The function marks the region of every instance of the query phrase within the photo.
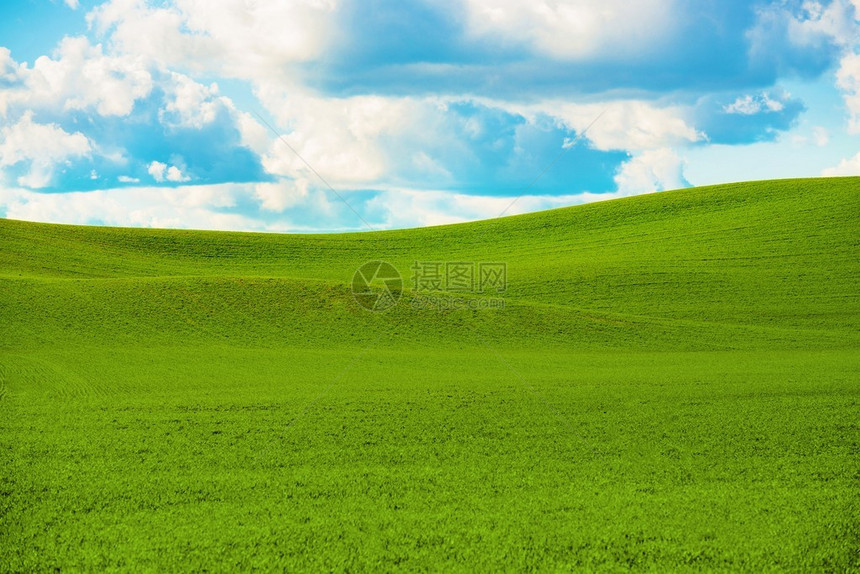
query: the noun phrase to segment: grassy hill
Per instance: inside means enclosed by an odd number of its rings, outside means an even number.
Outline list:
[[[857,402],[860,395],[860,177],[749,183],[676,191],[461,225],[359,234],[287,235],[60,226],[0,219],[0,570],[298,567],[321,569],[567,569],[582,568],[735,569],[859,567],[860,528]],[[508,270],[505,294],[462,294],[466,303],[504,297],[504,308],[417,309],[409,275],[414,261],[504,262]],[[356,269],[370,260],[387,260],[399,270],[406,286],[399,304],[383,314],[358,306],[349,287]]]

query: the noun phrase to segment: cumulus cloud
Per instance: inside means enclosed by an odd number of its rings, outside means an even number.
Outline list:
[[[540,0],[466,0],[468,33],[477,38],[500,44],[519,44],[552,57],[564,60],[576,60],[591,57],[618,59],[641,57],[643,53],[651,53],[664,44],[666,37],[671,37],[675,26],[678,3],[674,0],[640,0],[634,3],[623,0],[574,0],[567,2]]]
[[[199,0],[181,0],[156,6],[142,2],[126,0],[113,0],[98,7],[88,14],[90,25],[100,34],[109,34],[113,47],[124,54],[135,54],[177,69],[199,72],[214,72],[237,78],[252,79],[267,77],[282,77],[290,65],[310,61],[320,56],[330,39],[335,37],[332,17],[339,3],[335,0],[298,0],[290,2],[263,2],[249,3],[244,0],[226,0],[213,3]]]
[[[8,109],[14,106],[30,109],[37,107],[49,107],[68,111],[93,109],[103,116],[127,116],[131,111],[136,100],[147,96],[153,88],[152,76],[141,62],[133,58],[108,56],[104,54],[100,45],[92,46],[85,37],[67,38],[62,40],[53,58],[46,56],[38,57],[32,67],[20,65],[15,73],[15,80],[11,87],[0,91],[0,113],[5,114]],[[0,63],[8,70],[11,66],[8,55],[0,55]]]
[[[372,96],[358,96],[350,98],[328,98],[309,94],[263,89],[258,94],[264,104],[275,116],[279,124],[291,128],[282,138],[297,152],[298,156],[279,139],[273,139],[263,161],[268,173],[293,177],[316,178],[308,168],[308,164],[333,185],[351,185],[377,181],[385,175],[389,167],[380,139],[415,127],[415,121],[421,114],[421,105],[409,99]]]
[[[617,192],[621,195],[633,195],[651,192],[682,188],[689,186],[683,174],[684,163],[677,153],[670,149],[664,148],[662,149],[650,150],[637,155],[623,165],[616,176]]]
[[[807,0],[802,5],[800,12],[789,19],[789,34],[793,41],[800,45],[814,45],[822,36],[831,38],[838,46],[851,47],[858,41],[857,21],[860,17],[860,9],[856,0],[832,0],[826,3],[814,0]]]
[[[19,79],[19,67],[12,57],[10,49],[0,46],[0,88],[12,85]],[[5,111],[0,107],[0,115],[5,115]],[[0,103],[2,103],[3,99],[0,99]]]
[[[149,165],[148,172],[158,183],[164,181],[165,172],[167,168],[166,164],[158,161],[154,161]]]
[[[791,4],[776,4],[761,8],[761,22],[751,33],[753,54],[759,51],[768,55],[757,57],[782,58],[785,53],[795,50],[800,60],[822,59],[822,63],[839,62],[836,85],[843,91],[845,103],[849,113],[849,129],[855,133],[860,132],[860,53],[860,2],[856,0],[833,0],[826,2],[807,0],[801,4],[799,9],[793,9]],[[775,28],[782,29],[787,40],[786,49],[775,52],[771,46],[762,47],[762,38]]]
[[[175,166],[170,166],[167,170],[165,177],[167,181],[176,182],[185,182],[190,181],[191,178],[183,174],[179,168]]]
[[[842,54],[836,77],[836,85],[843,91],[845,104],[849,114],[849,130],[853,133],[860,133],[860,0],[834,0],[827,5],[817,1],[808,1],[803,5],[807,18],[793,21],[796,34],[803,41],[811,36],[822,35],[830,38],[841,50]]]
[[[850,176],[860,176],[860,153],[850,158],[843,159],[837,166],[823,170],[822,176],[827,177]]]
[[[260,123],[257,118],[246,112],[236,109],[234,105],[230,102],[230,106],[241,138],[240,143],[245,147],[253,151],[260,157],[267,152],[272,141],[272,135],[267,127]]]
[[[691,112],[692,121],[701,129],[710,143],[739,144],[775,140],[780,134],[793,128],[806,108],[804,102],[778,87],[758,94],[731,98],[721,95],[705,96],[698,101]]]
[[[765,31],[747,38],[744,32],[754,21],[756,4],[735,0],[700,8],[698,4],[671,0],[644,0],[634,3],[617,0],[503,0],[438,0],[410,3],[393,0],[375,0],[372,10],[357,0],[300,0],[288,2],[173,0],[156,4],[133,0],[111,0],[87,14],[92,30],[120,53],[139,57],[188,74],[220,75],[248,80],[256,84],[309,85],[340,96],[362,93],[392,94],[463,93],[478,96],[521,93],[523,84],[534,94],[590,94],[613,90],[661,92],[667,89],[711,88],[716,77],[726,85],[756,85],[773,78],[775,68],[805,69],[809,74],[820,73],[830,64],[828,53],[810,60],[808,46],[787,52],[789,18],[771,9],[779,25],[776,42],[766,24],[758,27]],[[762,61],[751,76],[746,60],[751,52]],[[719,53],[726,64],[714,67],[714,53]]]
[[[148,168],[148,172],[156,182],[162,182],[166,181],[170,182],[179,183],[190,181],[191,178],[183,174],[181,169],[174,165],[168,166],[167,164],[157,161],[152,161]]]
[[[495,216],[515,194],[529,190],[516,210],[535,209],[686,186],[684,155],[696,146],[774,141],[797,124],[805,104],[778,87],[781,76],[816,78],[842,61],[836,77],[856,130],[860,132],[860,62],[857,57],[857,0],[752,3],[739,0],[702,4],[668,0],[645,0],[633,4],[616,0],[433,0],[413,3],[375,0],[372,10],[357,0],[297,0],[293,2],[108,0],[89,12],[89,38],[65,38],[53,53],[29,65],[16,63],[7,49],[0,48],[0,113],[8,130],[24,121],[48,127],[69,152],[0,163],[0,175],[21,185],[56,191],[91,190],[108,204],[122,201],[119,191],[99,189],[111,182],[126,189],[150,184],[133,200],[140,215],[134,225],[167,224],[167,213],[146,202],[164,201],[192,219],[231,213],[237,226],[296,228],[295,221],[325,229],[362,226],[316,176],[320,174],[378,227],[432,224]],[[14,210],[49,213],[66,205],[21,193]],[[74,196],[87,207],[88,221],[118,221],[120,216]],[[258,106],[288,146],[252,114],[249,105]],[[240,183],[228,196],[208,192],[224,182]],[[808,141],[827,145],[827,130],[806,135]],[[5,144],[6,157],[23,157],[19,144]]]
[[[809,77],[817,76],[838,59],[838,49],[832,35],[833,23],[829,17],[825,18],[823,6],[817,2],[806,2],[802,4],[793,2],[773,2],[756,4],[757,19],[755,25],[746,32],[749,45],[749,65],[771,81],[781,75],[794,74]],[[845,4],[844,0],[834,0],[834,4]]]
[[[587,138],[598,150],[622,150],[641,151],[673,145],[684,145],[703,140],[706,136],[694,127],[685,116],[689,115],[688,111],[679,106],[661,106],[641,100],[610,101],[605,104],[585,104],[581,105],[552,101],[541,104],[535,107],[556,115],[569,127],[581,134],[587,129]]]
[[[186,75],[170,72],[168,81],[164,81],[165,104],[159,113],[160,120],[169,127],[187,127],[199,129],[213,122],[217,117],[219,109],[226,104],[218,96],[218,86],[214,83],[208,86],[198,83]]]
[[[849,53],[842,60],[837,75],[837,85],[843,90],[846,107],[849,113],[849,130],[853,133],[860,133],[860,53]]]
[[[766,92],[759,95],[747,95],[738,98],[732,103],[727,105],[723,108],[726,113],[744,115],[753,115],[765,112],[779,112],[785,110],[785,104],[778,99],[772,99],[770,95]]]
[[[266,179],[258,151],[268,146],[268,138],[260,138],[261,127],[227,98],[220,95],[217,84],[202,84],[185,75],[130,55],[105,54],[101,45],[92,46],[85,37],[64,38],[52,57],[39,57],[32,66],[16,63],[7,49],[0,49],[0,115],[10,127],[25,118],[32,123],[43,117],[58,129],[88,141],[87,154],[69,157],[62,169],[47,169],[51,158],[35,158],[30,173],[23,174],[19,165],[0,165],[0,176],[20,180],[20,185],[37,186],[55,191],[92,190],[100,186],[98,179],[106,179],[129,185],[149,175],[155,182],[173,185],[194,180],[201,184]],[[176,157],[160,172],[151,163],[155,153],[169,153],[162,161]],[[94,179],[89,176],[94,170],[101,177]]]
[[[283,136],[289,146],[274,138],[263,158],[267,172],[289,178],[301,189],[320,183],[305,162],[309,163],[327,182],[339,188],[361,187],[383,188],[396,183],[402,188],[433,186],[479,195],[491,188],[501,195],[520,192],[532,183],[534,190],[559,196],[583,192],[607,193],[615,189],[614,172],[627,159],[629,151],[641,152],[676,145],[689,145],[704,139],[704,135],[686,122],[684,109],[669,106],[661,107],[640,101],[624,101],[601,105],[582,105],[553,101],[522,105],[501,101],[475,99],[360,96],[348,98],[328,98],[260,91],[261,98],[287,132]],[[286,192],[282,184],[258,186],[258,196],[274,212],[288,206],[297,191]],[[586,138],[535,181],[557,154],[593,122]]]
[[[29,163],[29,170],[17,178],[18,185],[31,188],[43,188],[48,186],[51,182],[55,169],[71,158],[78,158],[88,155],[92,150],[90,141],[80,132],[68,133],[55,124],[41,124],[34,122],[32,113],[25,113],[16,124],[0,128],[0,168],[13,166],[24,163]]]

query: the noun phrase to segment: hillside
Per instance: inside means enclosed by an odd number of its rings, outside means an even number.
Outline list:
[[[2,341],[15,348],[34,341],[92,342],[130,340],[163,344],[215,340],[269,345],[343,343],[342,322],[369,334],[393,324],[403,325],[400,335],[411,344],[459,344],[462,334],[456,327],[464,322],[499,344],[547,343],[569,348],[701,349],[853,345],[860,341],[860,304],[857,299],[860,180],[850,178],[743,184],[672,192],[468,224],[390,232],[330,235],[278,235],[59,226],[0,220],[0,256]],[[382,320],[355,305],[348,287],[354,272],[366,260],[387,260],[399,270],[408,287],[413,261],[506,262],[508,276],[505,311],[480,315],[466,311],[444,314],[414,313],[404,303]]]
[[[462,570],[611,568],[674,570],[847,569],[860,566],[857,406],[860,394],[860,177],[744,183],[668,192],[473,223],[397,231],[322,235],[290,235],[64,226],[0,219],[0,571],[133,569],[302,568],[333,570],[426,569]],[[409,271],[415,261],[506,263],[508,289],[502,294],[466,292],[464,301],[504,300],[504,309],[416,309]],[[356,269],[372,259],[391,262],[404,278],[402,301],[382,314],[358,306],[350,287]]]

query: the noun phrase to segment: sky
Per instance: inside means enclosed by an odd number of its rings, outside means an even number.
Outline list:
[[[107,225],[286,232],[323,232],[414,227],[474,220],[698,185],[775,178],[860,175],[860,0],[493,0],[158,0],[22,0],[0,4],[0,216],[31,221]]]

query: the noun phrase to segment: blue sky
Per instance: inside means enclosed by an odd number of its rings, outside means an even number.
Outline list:
[[[860,175],[860,1],[608,0],[329,0],[257,1],[29,0],[0,6],[0,216],[69,223],[304,232],[396,228],[496,217],[519,195],[511,214],[682,187],[751,179]]]

